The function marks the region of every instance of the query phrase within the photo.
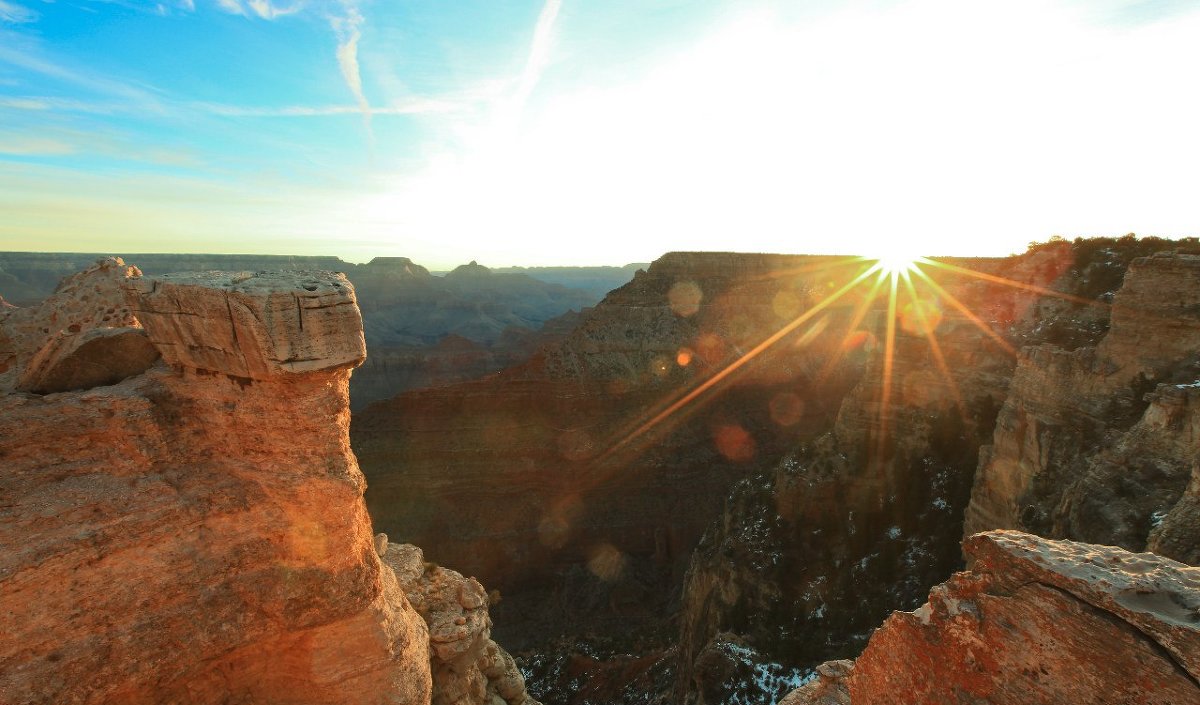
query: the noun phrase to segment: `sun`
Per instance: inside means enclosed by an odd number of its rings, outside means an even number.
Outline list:
[[[875,262],[872,268],[884,275],[893,276],[904,275],[916,269],[918,265],[924,258],[900,247],[892,247],[885,250],[873,253],[864,257],[865,260]]]

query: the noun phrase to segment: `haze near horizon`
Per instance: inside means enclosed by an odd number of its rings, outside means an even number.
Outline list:
[[[476,260],[491,266],[620,264],[651,260],[670,250],[939,255],[1004,255],[1054,235],[1200,235],[1194,195],[1200,188],[1200,101],[1189,87],[1200,56],[1200,2],[1029,0],[987,5],[936,0],[845,2],[611,2],[600,6],[565,0],[443,3],[354,0],[173,0],[169,2],[0,0],[0,250],[331,254],[356,263],[378,256],[404,256],[437,270]]]

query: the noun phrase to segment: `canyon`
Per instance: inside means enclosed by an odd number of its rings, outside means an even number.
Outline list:
[[[0,655],[0,700],[23,702],[194,702],[687,703],[1199,702],[1200,574],[1200,483],[1196,386],[1200,376],[1200,257],[1194,242],[1128,238],[1047,242],[1011,258],[927,260],[891,273],[862,258],[671,252],[582,312],[544,323],[540,337],[481,324],[521,352],[477,367],[471,329],[438,338],[446,377],[350,413],[349,389],[375,351],[357,277],[299,269],[151,274],[108,258],[67,279],[39,306],[0,307],[0,456],[5,464],[0,542],[15,547],[0,563],[0,607],[17,635]],[[401,261],[377,262],[380,307],[425,306],[422,267]],[[502,276],[472,263],[446,275],[447,285]]]
[[[1130,392],[1110,394],[1106,414],[1127,428],[1146,412],[1140,431],[1118,444],[1139,455],[1151,443],[1160,452],[1141,487],[1121,490],[1113,469],[1091,484],[1137,497],[1141,540],[1118,545],[1144,551],[1149,530],[1194,549],[1195,523],[1173,523],[1194,515],[1194,489],[1185,491],[1196,452],[1187,410],[1192,295],[1200,289],[1188,276],[1192,254],[1148,256],[1181,243],[1130,238],[1051,243],[1010,259],[934,261],[923,267],[937,287],[914,275],[914,297],[901,296],[898,311],[860,282],[832,301],[860,273],[843,259],[699,253],[668,254],[586,314],[575,330],[524,365],[476,382],[408,393],[355,414],[351,435],[370,485],[366,500],[377,523],[446,562],[462,561],[507,596],[496,612],[499,633],[526,657],[536,691],[556,702],[644,702],[648,691],[669,702],[766,702],[780,699],[822,661],[855,656],[892,610],[917,608],[928,591],[963,564],[957,537],[989,481],[988,458],[997,454],[1029,360],[1051,349],[1082,357],[1094,348],[1137,349],[1151,375]],[[1031,388],[1046,396],[1081,387],[1068,382]],[[1086,541],[1100,537],[1063,531],[1055,536]],[[1184,299],[1156,311],[1165,293]],[[1084,521],[1096,530],[1113,525],[1093,516]],[[1165,338],[1166,346],[1122,342]],[[1134,395],[1150,393],[1165,401],[1148,403]],[[968,531],[1011,527],[982,523]]]

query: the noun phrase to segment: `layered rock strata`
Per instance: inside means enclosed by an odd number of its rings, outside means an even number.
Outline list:
[[[0,702],[26,703],[429,703],[431,695],[430,628],[409,603],[393,570],[381,563],[362,496],[365,484],[349,445],[348,379],[366,352],[353,288],[342,275],[325,272],[234,274],[209,273],[144,278],[118,260],[106,260],[66,283],[38,309],[5,309],[0,318],[0,347],[5,351],[0,404],[0,497],[0,608],[6,637],[0,641]],[[117,380],[95,375],[60,393],[23,382],[28,379],[78,379],[76,358],[113,328],[135,334],[160,356]],[[103,356],[119,358],[121,349],[108,344]]]
[[[1163,254],[1134,261],[1113,301],[1111,328],[1098,345],[1067,351],[1049,344],[1025,350],[1021,357],[995,428],[994,443],[983,451],[963,531],[968,534],[991,528],[1017,528],[1047,536],[1118,545],[1131,550],[1150,549],[1187,562],[1200,559],[1200,524],[1195,501],[1200,442],[1200,255]]]
[[[929,601],[915,612],[896,612],[873,635],[866,649],[852,666],[844,662],[822,666],[820,678],[785,698],[786,705],[873,705],[918,703],[933,705],[981,701],[994,705],[1089,703],[1120,705],[1175,705],[1200,701],[1200,570],[1154,554],[1134,554],[1119,548],[1050,540],[1011,531],[993,531],[972,536],[963,543],[971,568],[930,591]]]

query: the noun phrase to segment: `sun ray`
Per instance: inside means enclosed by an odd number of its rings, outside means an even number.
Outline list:
[[[1030,292],[1058,298],[1082,304],[1107,307],[1111,305],[1098,300],[1081,297],[1029,283],[1021,282],[1000,276],[977,271],[967,268],[935,260],[927,260],[928,264],[941,269],[969,276],[986,281],[1003,285],[1013,288],[1025,290]]]
[[[900,271],[894,269],[887,273],[889,283],[884,360],[881,383],[881,397],[878,409],[879,417],[879,434],[875,459],[875,463],[882,463],[886,452],[887,444],[889,414],[888,410],[892,389],[892,375],[894,362],[895,344],[895,331],[897,304],[897,287]]]
[[[1007,341],[983,321],[958,299],[935,281],[926,273],[918,269],[916,274],[957,310],[977,326],[980,330],[993,339],[1001,348],[1014,357],[1018,355],[1017,350]]]
[[[871,305],[874,301],[883,282],[883,278],[876,278],[870,289],[862,300],[857,306],[853,317],[842,340],[842,344],[826,362],[815,379],[815,383],[819,384],[827,379],[832,374],[838,363],[845,357],[850,339],[866,315]]]
[[[914,311],[918,319],[919,324],[929,344],[935,363],[949,384],[956,405],[965,422],[966,419],[966,411],[959,387],[946,362],[939,343],[922,306],[918,303],[918,296],[911,278],[906,278],[905,283],[910,297],[914,303]]]
[[[835,292],[827,296],[811,308],[784,326],[724,368],[697,386],[629,434],[611,446],[604,456],[610,455],[646,433],[731,375],[771,346],[827,308],[879,269],[877,266],[871,266]]]

